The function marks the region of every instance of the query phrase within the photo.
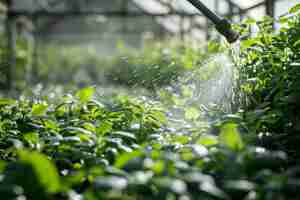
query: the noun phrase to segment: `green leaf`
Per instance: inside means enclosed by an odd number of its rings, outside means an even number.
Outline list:
[[[35,144],[39,143],[39,137],[38,133],[34,132],[29,132],[31,133],[27,133],[23,135],[24,140],[31,144]]]
[[[117,168],[121,168],[125,166],[129,161],[142,155],[142,152],[139,150],[135,150],[137,151],[133,151],[129,153],[123,153],[122,155],[118,156],[118,157],[114,165]]]
[[[220,135],[219,137],[220,143],[224,144],[227,147],[233,150],[238,151],[243,149],[244,148],[244,144],[239,132],[237,128],[238,127],[237,124],[233,123],[227,123],[223,125],[222,125],[220,129]]]
[[[199,144],[203,145],[207,147],[213,146],[218,144],[219,142],[217,138],[217,137],[210,135],[212,136],[208,135],[204,135],[206,136],[202,136],[198,139],[197,144]]]
[[[256,186],[255,184],[246,180],[230,180],[226,182],[225,183],[224,185],[226,189],[236,190],[236,191],[240,190],[241,191],[245,191],[249,192],[250,191],[255,190]]]
[[[0,101],[0,106],[3,105],[11,105],[16,103],[16,101],[12,99],[5,98],[1,98]]]
[[[81,142],[81,138],[78,136],[66,136],[68,137],[64,137],[63,140],[65,143],[73,144],[76,143],[80,143]]]
[[[95,188],[100,191],[111,190],[122,190],[126,188],[128,184],[128,180],[122,177],[112,176],[109,177],[97,177],[94,182],[94,188]]]
[[[285,16],[283,16],[279,18],[280,25],[281,24],[285,24],[289,21],[289,17]]]
[[[50,120],[44,120],[45,127],[49,129],[55,130],[59,129],[59,124],[57,122]]]
[[[83,128],[87,130],[92,132],[96,132],[96,127],[91,123],[86,122],[82,125],[83,127]]]
[[[155,161],[148,159],[150,160],[146,160],[144,163],[145,168],[152,170],[155,174],[160,174],[164,172],[165,168],[166,168],[165,163],[163,160],[159,160]]]
[[[246,24],[251,25],[257,23],[255,22],[257,21],[252,18],[248,18],[243,22]]]
[[[99,128],[98,126],[96,129],[97,136],[98,135],[105,135],[105,134],[110,132],[111,130],[112,132],[113,127],[113,123],[107,120],[107,121],[100,122]]]
[[[154,184],[160,189],[162,190],[166,189],[172,191],[174,193],[179,194],[183,194],[187,192],[187,187],[186,183],[181,180],[168,177],[159,177],[154,179],[153,180]]]
[[[261,43],[260,42],[258,39],[252,38],[250,39],[248,39],[242,42],[241,44],[241,48],[244,50],[250,47]]]
[[[44,155],[40,153],[36,152],[31,152],[24,150],[18,152],[19,158],[21,162],[22,163],[31,166],[41,185],[45,188],[47,192],[52,193],[58,192],[60,188],[60,181],[58,172],[54,164]]]
[[[4,161],[0,160],[0,174],[1,172],[2,174],[5,169],[7,165],[8,164]]]
[[[151,116],[152,116],[161,123],[163,123],[163,124],[167,122],[166,116],[165,115],[162,111],[158,110],[155,110],[151,112]]]
[[[80,102],[85,103],[89,101],[90,101],[93,96],[95,92],[95,88],[93,87],[86,87],[88,88],[84,88],[80,90],[76,93],[76,97],[78,97],[80,101]]]
[[[172,139],[173,141],[173,142],[182,144],[186,144],[190,142],[190,137],[189,136],[181,135],[175,135],[175,137],[174,135]]]
[[[299,45],[300,45],[300,39],[296,41],[293,46],[295,47]]]
[[[300,9],[300,4],[298,4],[289,9],[289,13],[292,14],[293,14],[299,11]]]
[[[69,135],[78,135],[83,134],[91,136],[94,134],[92,132],[83,128],[77,127],[68,127],[64,129]]]
[[[34,104],[32,107],[31,115],[32,114],[34,116],[42,116],[46,114],[48,107],[48,105],[44,103],[45,104]]]
[[[131,141],[136,141],[136,136],[134,134],[127,132],[121,131],[118,131],[114,132],[110,135],[113,137],[117,137],[125,139]]]
[[[200,190],[209,194],[215,197],[217,197],[217,199],[229,199],[229,198],[226,193],[217,187],[214,183],[210,182],[203,182],[200,186]]]

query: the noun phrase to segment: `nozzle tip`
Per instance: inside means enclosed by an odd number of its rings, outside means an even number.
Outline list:
[[[221,33],[224,36],[229,43],[233,43],[237,41],[238,40],[240,36],[239,33],[238,33],[232,29],[231,23],[228,20],[224,19],[220,21],[219,24],[216,25],[216,28],[220,34]]]
[[[238,33],[231,29],[232,30],[228,30],[228,33],[225,35],[223,35],[227,38],[226,39],[229,43],[233,43],[237,41],[240,37],[239,33]]]

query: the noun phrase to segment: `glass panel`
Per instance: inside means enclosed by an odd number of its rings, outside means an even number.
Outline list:
[[[282,1],[277,1],[275,7],[275,12],[276,16],[279,16],[287,13],[289,9],[290,8],[298,3],[300,3],[300,0],[280,0]]]

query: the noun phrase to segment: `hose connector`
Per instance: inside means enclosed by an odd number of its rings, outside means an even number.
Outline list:
[[[232,26],[230,22],[226,19],[222,19],[219,23],[215,25],[216,28],[218,32],[224,36],[229,43],[232,43],[236,42],[239,38],[240,37],[239,33],[238,33],[232,29]]]

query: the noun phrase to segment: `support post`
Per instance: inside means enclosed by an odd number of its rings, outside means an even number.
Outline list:
[[[5,71],[6,75],[6,82],[5,84],[7,89],[9,90],[13,88],[13,72],[15,71],[16,63],[16,42],[17,38],[16,31],[16,21],[15,16],[14,16],[12,11],[13,5],[13,1],[11,0],[6,0],[7,7],[6,26],[7,47],[7,63],[8,63],[7,67]]]
[[[185,39],[185,25],[184,27],[185,23],[185,17],[184,16],[180,16],[180,34],[179,32],[180,36],[180,39],[183,43],[184,45]]]
[[[273,18],[275,17],[275,7],[274,3],[275,5],[275,0],[267,0],[265,1],[266,15],[267,15]]]
[[[123,0],[122,2],[121,9],[123,14],[122,19],[122,33],[125,34],[126,34],[127,30],[127,18],[125,17],[128,12],[128,0]]]
[[[30,82],[34,84],[36,83],[39,78],[38,74],[39,58],[39,40],[37,26],[38,28],[38,23],[37,19],[39,19],[34,15],[32,19],[32,20],[34,27],[33,33],[33,37],[32,58],[33,56],[32,61],[31,78]]]

